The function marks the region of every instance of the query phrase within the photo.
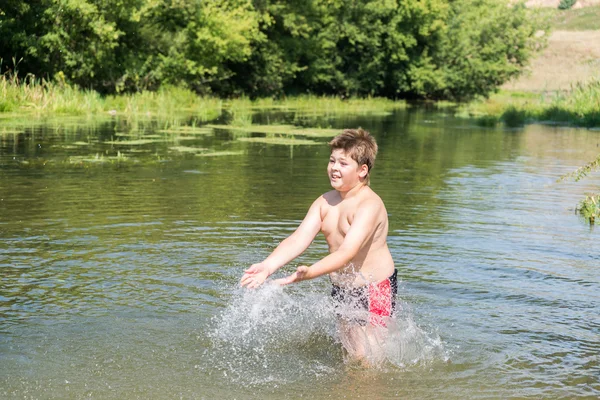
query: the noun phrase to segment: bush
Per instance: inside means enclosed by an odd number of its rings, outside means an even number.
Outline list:
[[[559,4],[558,9],[563,10],[569,9],[573,7],[577,0],[561,0]]]
[[[503,113],[501,117],[506,126],[510,127],[514,127],[523,126],[525,123],[527,118],[527,114],[525,110],[520,110],[513,106],[509,106]]]

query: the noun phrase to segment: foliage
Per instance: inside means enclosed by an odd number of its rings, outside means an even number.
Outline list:
[[[495,117],[498,121],[502,121],[508,126],[519,126],[528,121],[550,121],[561,124],[591,128],[600,126],[600,80],[595,79],[585,83],[574,84],[568,92],[551,94],[527,94],[502,92],[492,96],[488,99],[481,99],[461,105],[456,112],[458,116],[479,118],[486,117],[489,122]]]
[[[532,54],[545,45],[546,35],[540,35],[540,30],[548,32],[549,22],[547,15],[526,9],[523,3],[517,3],[509,7],[505,3],[492,0],[456,0],[453,4],[450,22],[436,58],[444,82],[435,92],[438,97],[461,99],[469,99],[479,95],[488,95],[510,79],[519,75],[530,59]]]
[[[590,224],[595,224],[595,217],[600,217],[600,194],[587,196],[576,206],[576,212],[588,220]],[[582,179],[592,172],[600,169],[600,155],[598,155],[596,159],[579,168],[572,173],[562,176],[559,181],[572,178],[576,181],[578,181]]]
[[[590,222],[590,224],[595,224],[595,217],[600,217],[600,194],[587,196],[580,202],[576,209],[578,213]]]
[[[242,61],[251,54],[250,43],[259,32],[257,16],[248,0],[213,0],[209,2],[199,1],[167,0],[42,0],[35,2],[9,0],[0,10],[0,57],[6,60],[15,57],[23,57],[22,72],[48,77],[62,76],[69,82],[104,92],[155,88],[164,83],[186,84],[199,92],[205,91],[210,80],[227,79],[231,73],[224,67],[227,61]]]
[[[165,0],[147,0],[139,11],[139,30],[147,48],[142,60],[137,60],[138,65],[133,65],[124,78],[125,82],[130,77],[137,81],[141,76],[145,81],[143,87],[147,87],[147,83],[156,84],[164,83],[177,84],[185,84],[200,93],[207,93],[212,82],[229,79],[233,74],[227,67],[228,62],[242,62],[251,56],[251,42],[259,38],[258,23],[258,15],[247,0],[179,1]]]
[[[527,112],[519,109],[513,106],[509,106],[502,114],[501,119],[508,127],[515,127],[524,125],[526,121],[527,117]]]
[[[596,159],[579,168],[572,173],[562,176],[559,180],[564,180],[572,177],[576,181],[578,181],[585,177],[590,173],[599,169],[600,169],[600,154]]]
[[[561,0],[558,6],[559,11],[560,10],[564,10],[572,8],[574,4],[575,4],[577,0]]]
[[[334,0],[105,0],[5,0],[0,7],[0,59],[7,61],[13,59],[22,60],[19,67],[20,78],[29,75],[107,93],[155,90],[164,85],[173,85],[191,89],[194,93],[258,97],[311,93],[341,96],[382,96],[392,98],[440,98],[467,99],[477,95],[489,95],[499,85],[518,74],[545,38],[534,34],[545,27],[544,22],[521,4],[509,6],[495,0],[374,0],[356,1]]]

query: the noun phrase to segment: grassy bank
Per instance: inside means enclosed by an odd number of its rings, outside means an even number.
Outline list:
[[[485,126],[492,126],[502,122],[508,127],[513,127],[536,122],[585,127],[600,127],[600,80],[593,80],[587,83],[576,83],[567,91],[562,91],[543,93],[506,91],[502,91],[488,99],[472,102],[459,107],[458,115],[467,118],[475,118],[478,124]]]
[[[200,97],[187,90],[173,87],[169,87],[155,92],[146,92],[103,97],[95,91],[85,90],[60,82],[51,82],[43,80],[26,79],[22,81],[13,75],[4,74],[0,76],[0,112],[7,113],[30,114],[34,116],[65,115],[110,115],[121,114],[131,116],[141,115],[162,116],[171,116],[178,113],[184,112],[197,114],[207,119],[218,116],[223,106],[223,101],[219,99]]]
[[[253,111],[263,109],[300,110],[304,115],[351,114],[377,114],[386,113],[393,109],[405,106],[405,102],[380,98],[346,99],[339,97],[305,95],[274,100],[270,98],[253,100],[242,98],[224,100],[214,97],[201,97],[186,89],[174,87],[166,87],[155,92],[102,96],[96,92],[82,89],[59,82],[28,79],[22,81],[12,75],[0,75],[0,117],[10,115],[42,117],[53,116],[103,116],[148,117],[171,120],[180,115],[194,115],[199,121],[210,121],[220,116],[224,109],[228,110],[232,123],[241,126],[250,124]]]

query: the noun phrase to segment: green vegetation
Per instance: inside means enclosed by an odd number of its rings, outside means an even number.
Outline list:
[[[65,116],[85,116],[107,118],[127,118],[131,125],[132,120],[142,120],[155,119],[163,121],[164,127],[157,132],[164,133],[195,135],[211,134],[212,130],[198,126],[186,126],[181,123],[191,115],[200,123],[216,119],[226,110],[231,117],[229,123],[239,128],[252,125],[252,115],[258,110],[278,109],[284,111],[294,111],[306,117],[317,116],[329,116],[347,114],[360,114],[377,115],[388,114],[395,109],[406,107],[406,102],[373,97],[345,99],[333,96],[302,95],[276,100],[270,98],[251,100],[245,97],[225,101],[214,97],[196,95],[192,90],[169,86],[164,86],[154,92],[148,91],[115,95],[100,96],[97,92],[79,90],[74,85],[29,79],[21,81],[16,74],[0,74],[0,110],[0,118],[7,119],[14,117],[21,119],[29,119],[28,115],[44,118],[62,116],[62,125],[66,121]]]
[[[204,152],[196,154],[197,157],[213,157],[232,156],[239,156],[245,154],[245,152],[243,151],[212,151],[208,152]]]
[[[248,133],[254,133],[277,134],[297,136],[320,137],[332,138],[341,131],[337,129],[307,128],[301,128],[291,125],[250,125],[246,126],[224,125],[209,125],[211,124],[205,126],[215,129],[229,130],[234,131]]]
[[[404,1],[372,0],[350,2],[343,0],[219,0],[205,1],[139,0],[135,1],[111,0],[42,0],[34,2],[23,0],[4,0],[0,6],[0,72],[10,71],[20,79],[49,88],[40,82],[53,82],[61,87],[73,85],[86,89],[84,99],[107,111],[112,109],[95,94],[144,93],[169,85],[183,87],[196,94],[220,97],[265,97],[302,94],[399,98],[467,99],[491,93],[501,84],[518,74],[546,40],[536,32],[546,31],[546,23],[537,11],[525,8],[522,3],[510,5],[494,0],[408,0]],[[161,100],[157,98],[135,98],[113,99],[114,109],[135,113],[146,112],[145,103]],[[5,95],[0,110],[8,111],[23,104],[12,104],[16,94]],[[84,106],[74,100],[55,108],[72,112]]]
[[[29,76],[21,80],[16,73],[0,75],[0,112],[29,111],[36,113],[81,115],[89,113],[96,113],[102,111],[104,101],[96,91],[81,90],[69,85],[35,79]]]
[[[588,221],[592,226],[595,222],[596,217],[600,217],[600,194],[587,196],[580,202],[576,209],[576,213],[577,212]]]
[[[259,143],[277,145],[318,145],[323,144],[312,140],[302,139],[297,139],[293,137],[253,137],[249,138],[245,137],[238,138],[237,140],[242,141],[255,143]]]
[[[546,94],[503,92],[486,99],[462,105],[458,108],[458,115],[463,117],[474,118],[483,125],[488,126],[500,122],[512,127],[532,122],[549,122],[582,127],[595,127],[600,126],[600,80],[594,80],[588,83],[575,84],[568,92],[563,93],[559,92]]]
[[[364,115],[389,115],[394,109],[405,108],[407,105],[405,101],[399,100],[394,101],[386,98],[367,96],[359,98],[336,96],[299,95],[276,100],[269,98],[265,98],[257,99],[246,104],[246,107],[250,107],[254,109],[279,109],[283,111],[290,110],[299,111],[304,115],[323,115],[327,116],[343,114]],[[236,99],[234,104],[239,107],[242,100]]]
[[[102,96],[95,91],[79,89],[75,86],[64,83],[60,84],[55,82],[28,78],[20,81],[17,74],[5,74],[0,76],[0,111],[7,112],[29,113],[35,116],[64,115],[97,115],[112,116],[123,115],[129,118],[136,117],[150,117],[168,120],[178,115],[195,115],[199,120],[204,121],[216,118],[222,113],[223,101],[215,98],[198,96],[190,90],[169,86],[165,86],[155,92],[145,91],[137,93],[116,95]]]
[[[595,217],[600,217],[600,194],[586,196],[577,206],[575,211],[591,223],[589,224],[595,224]],[[596,159],[579,168],[575,171],[569,174],[563,176],[558,180],[561,181],[572,178],[577,182],[585,177],[592,172],[600,169],[600,155],[598,155]]]
[[[592,172],[600,169],[600,154],[596,159],[579,168],[572,173],[563,176],[558,180],[565,180],[571,178],[573,178],[576,182],[582,179]]]
[[[571,9],[576,2],[578,0],[561,0],[558,6],[558,9],[561,10]]]

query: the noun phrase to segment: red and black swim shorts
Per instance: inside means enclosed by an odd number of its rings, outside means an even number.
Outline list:
[[[344,288],[333,284],[331,295],[333,299],[336,315],[341,319],[358,323],[363,326],[369,323],[376,326],[386,326],[386,317],[392,317],[396,305],[397,285],[397,269],[393,274],[388,278],[378,283],[372,283],[361,287],[351,288]]]

